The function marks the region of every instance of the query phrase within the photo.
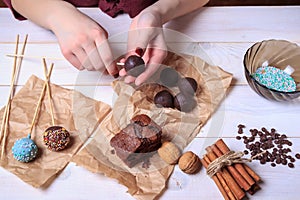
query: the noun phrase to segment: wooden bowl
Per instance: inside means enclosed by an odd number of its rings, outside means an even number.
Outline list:
[[[256,93],[265,98],[271,100],[279,101],[283,101],[292,100],[300,96],[300,89],[299,85],[300,81],[300,47],[296,44],[283,40],[264,40],[264,41],[256,43],[248,49],[244,57],[243,64],[244,62],[244,72],[249,85]],[[297,86],[296,91],[290,92],[283,92],[268,88],[257,81],[251,75],[268,60],[269,65],[277,68],[283,70],[289,65],[295,70],[290,76],[295,80]]]

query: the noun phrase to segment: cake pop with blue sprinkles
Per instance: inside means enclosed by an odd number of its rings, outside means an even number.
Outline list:
[[[13,157],[17,160],[21,162],[27,163],[35,159],[37,155],[38,151],[38,148],[36,144],[31,138],[30,134],[29,133],[28,137],[19,139],[15,142],[12,148]]]

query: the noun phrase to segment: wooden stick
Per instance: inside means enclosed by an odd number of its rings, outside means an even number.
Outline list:
[[[246,191],[248,191],[251,187],[251,186],[234,166],[236,165],[231,165],[233,166],[227,166],[227,168],[231,174],[240,186],[242,188]],[[216,157],[220,157],[224,155],[224,153],[220,151],[220,150],[215,144],[211,146],[211,150],[218,156]]]
[[[218,188],[225,200],[230,200],[230,199],[227,193],[224,188],[224,187],[216,175],[215,174],[212,178]],[[202,159],[200,159],[201,162],[203,166],[207,169],[208,165],[208,164],[203,157]],[[226,184],[225,188],[227,186]]]
[[[239,200],[244,198],[245,197],[245,193],[242,189],[237,183],[231,175],[226,168],[223,168],[220,172],[223,177],[227,183],[228,186],[236,198],[239,199]],[[210,160],[211,161],[212,161],[218,158],[217,157],[212,150],[211,150],[209,146],[207,149],[208,150],[207,155]]]
[[[1,126],[1,130],[0,135],[1,133],[0,142],[2,141],[2,140],[4,128],[6,122],[6,118],[8,107],[10,103],[11,97],[12,87],[13,87],[12,85],[14,82],[16,66],[17,57],[16,59],[15,57],[14,61],[12,71],[11,77],[10,90],[6,105],[3,115],[2,123]],[[19,41],[19,35],[17,35],[16,42],[15,53],[19,52],[18,51]]]
[[[47,85],[47,84],[46,80],[43,87],[39,98],[37,107],[36,107],[32,122],[30,127],[30,131],[29,132],[31,138],[32,135],[31,134],[35,123],[38,112],[41,105],[42,100],[44,96]],[[47,77],[49,77],[50,79],[52,71],[53,67],[53,65],[51,65],[50,70],[48,72]]]
[[[248,183],[248,184],[252,186],[255,182],[249,174],[245,169],[243,164],[237,163],[238,164],[234,164],[235,169],[241,174]],[[228,147],[222,139],[219,139],[215,144],[218,149],[224,154],[228,153],[231,150]]]
[[[52,99],[51,94],[51,90],[49,82],[50,82],[50,77],[47,76],[47,66],[45,58],[43,58],[44,73],[45,79],[47,86],[48,99],[49,103],[50,110],[52,122],[52,126],[56,125],[55,124],[54,116],[53,111]],[[52,63],[50,68],[53,68],[53,65],[55,64]]]
[[[1,128],[1,133],[0,142],[2,139],[2,135],[3,137],[1,154],[1,158],[2,160],[5,150],[5,146],[7,135],[10,111],[11,107],[11,102],[14,95],[14,87],[16,79],[22,63],[22,57],[19,61],[17,66],[17,58],[15,58],[14,61],[13,65],[11,82],[10,86],[10,90],[7,102],[4,113],[3,118],[3,122]],[[28,35],[26,35],[23,45],[21,53],[23,55],[25,51],[25,48],[27,43]],[[19,39],[19,35],[17,35],[16,44],[15,53],[18,53]],[[3,132],[4,129],[4,134]]]
[[[18,57],[23,58],[27,58],[38,59],[42,59],[44,58],[50,60],[65,60],[64,58],[54,57],[37,56],[21,55],[16,53],[14,54],[6,54],[7,58],[8,57],[20,58]]]
[[[126,64],[119,62],[115,63],[120,66],[124,66]]]

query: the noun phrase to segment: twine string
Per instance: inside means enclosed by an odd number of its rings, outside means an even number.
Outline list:
[[[256,158],[260,156],[265,153],[267,152],[265,151],[263,151],[256,155],[251,157],[252,158],[243,158],[244,154],[243,152],[239,152],[229,151],[229,152],[219,157],[210,163],[207,168],[207,174],[211,177],[212,177],[224,167],[232,165],[236,163],[244,163],[251,162]]]

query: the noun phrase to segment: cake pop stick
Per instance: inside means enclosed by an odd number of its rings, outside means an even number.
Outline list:
[[[43,138],[45,144],[49,150],[54,151],[59,151],[65,149],[66,145],[67,146],[70,141],[70,135],[68,131],[64,128],[60,126],[56,126],[55,124],[53,110],[53,104],[51,94],[51,90],[49,82],[50,82],[48,78],[47,81],[47,89],[49,104],[52,121],[52,126],[46,129],[44,133]],[[43,59],[44,69],[44,74],[46,77],[47,71],[47,65],[45,59]]]
[[[26,163],[31,161],[35,159],[37,155],[38,151],[38,148],[34,141],[31,139],[32,135],[32,131],[36,121],[37,116],[39,112],[42,100],[45,94],[46,86],[47,86],[47,82],[51,75],[53,67],[53,65],[52,65],[49,71],[47,76],[39,98],[37,106],[33,117],[28,136],[25,138],[18,139],[14,144],[12,148],[13,155],[15,159],[21,162],[25,162]]]
[[[13,65],[11,82],[10,87],[10,91],[5,109],[2,122],[0,136],[0,142],[2,141],[1,160],[3,156],[5,151],[5,146],[7,135],[9,118],[11,105],[11,101],[14,95],[14,93],[15,87],[14,87],[22,62],[23,58],[20,58],[18,61],[18,66],[17,63],[17,58],[15,58],[14,61]],[[25,49],[27,43],[28,35],[26,35],[25,38],[21,52],[21,55],[24,55]],[[19,35],[17,35],[15,52],[16,54],[18,53],[19,39]],[[4,134],[3,132],[4,130]],[[3,142],[2,140],[3,138]]]

